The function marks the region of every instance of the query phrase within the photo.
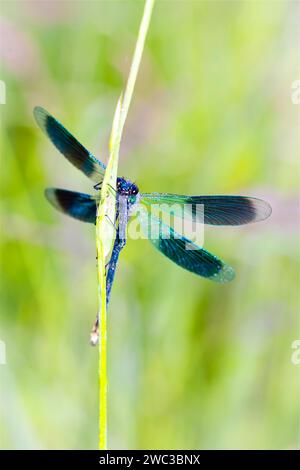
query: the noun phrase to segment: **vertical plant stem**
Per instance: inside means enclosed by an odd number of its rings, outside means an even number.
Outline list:
[[[96,228],[96,245],[98,262],[97,266],[98,282],[98,312],[99,334],[99,450],[107,450],[107,336],[107,317],[106,294],[106,254],[108,243],[106,235],[110,227],[106,219],[115,220],[116,194],[109,191],[110,187],[116,188],[116,183],[119,151],[122,134],[133,93],[144,47],[146,37],[155,0],[146,0],[135,49],[127,83],[124,95],[120,98],[115,112],[110,141],[110,154],[102,185],[100,201],[97,209]],[[109,241],[111,247],[113,242],[113,237]]]
[[[98,257],[98,289],[99,309],[98,313],[99,341],[99,449],[104,451],[107,447],[107,327],[106,304],[106,284],[105,265],[102,261],[105,257],[103,244],[100,239],[99,233],[103,224],[101,221],[102,218],[100,214],[97,218],[96,241],[97,239],[96,245]]]
[[[110,152],[110,156],[102,185],[100,201],[97,209],[96,228],[96,240],[98,276],[98,317],[99,339],[99,450],[107,450],[107,387],[108,383],[107,378],[107,321],[106,276],[106,248],[107,242],[112,243],[112,239],[108,240],[107,234],[110,227],[107,223],[107,215],[112,216],[114,221],[114,214],[109,213],[108,197],[113,198],[113,196],[108,192],[110,183],[115,187],[118,158],[118,147],[116,144],[116,133],[119,126],[121,105],[121,99],[119,99],[114,118],[111,135]],[[116,200],[114,196],[112,203],[115,204]]]

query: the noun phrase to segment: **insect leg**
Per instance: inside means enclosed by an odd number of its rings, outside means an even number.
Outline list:
[[[101,189],[102,185],[102,181],[98,183],[97,182],[94,186],[94,189],[97,190]]]

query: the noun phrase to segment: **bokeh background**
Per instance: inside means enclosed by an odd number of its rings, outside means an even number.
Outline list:
[[[236,268],[237,278],[229,285],[218,285],[184,271],[158,253],[147,241],[130,241],[121,256],[109,313],[109,448],[125,449],[298,448],[300,438],[300,367],[291,362],[293,340],[300,339],[299,310],[299,106],[292,103],[292,83],[299,78],[299,1],[157,1],[121,149],[120,173],[138,182],[141,190],[197,194],[245,194],[265,198],[273,205],[273,216],[265,223],[239,228],[206,228],[206,247]],[[6,345],[6,365],[0,365],[0,447],[16,449],[97,449],[98,435],[98,351],[89,346],[89,334],[97,309],[95,243],[95,227],[76,222],[55,212],[42,195],[45,187],[54,186],[90,192],[92,184],[63,158],[41,132],[33,120],[33,106],[42,105],[65,124],[94,154],[106,161],[108,139],[115,106],[127,76],[143,6],[141,1],[21,1],[1,1],[1,78],[6,86],[6,104],[1,105],[1,293],[0,338]]]

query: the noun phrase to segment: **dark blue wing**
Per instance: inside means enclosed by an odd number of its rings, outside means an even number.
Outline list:
[[[220,259],[182,235],[174,231],[174,229],[163,223],[161,219],[157,218],[147,211],[140,209],[139,214],[139,219],[143,233],[156,248],[167,257],[181,267],[189,271],[219,283],[225,283],[234,279],[235,275],[233,268]],[[153,234],[158,234],[154,238]]]
[[[160,238],[157,240],[151,240],[155,247],[171,260],[180,266],[189,271],[201,276],[220,283],[225,283],[234,279],[235,273],[232,267],[228,265],[220,259],[203,248],[199,247],[189,240],[184,237],[180,238],[174,238],[172,235],[171,238]]]
[[[34,116],[39,126],[50,139],[55,146],[71,163],[94,181],[98,182],[102,181],[106,166],[96,158],[57,120],[48,113],[47,111],[40,107],[36,107],[34,110]]]
[[[201,223],[216,225],[241,225],[264,220],[269,217],[272,211],[271,206],[266,202],[258,198],[243,196],[229,196],[225,195],[217,196],[190,196],[160,193],[143,193],[141,201],[148,206],[155,204],[164,212],[170,212],[177,216],[190,218]]]
[[[97,203],[95,197],[86,194],[80,193],[75,192],[62,189],[52,188],[47,188],[45,191],[45,195],[49,202],[58,210],[72,217],[81,221],[91,223],[95,223],[96,219]]]

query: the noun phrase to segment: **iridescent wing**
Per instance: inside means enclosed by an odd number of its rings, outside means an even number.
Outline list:
[[[52,188],[47,188],[45,191],[45,195],[48,201],[58,210],[78,220],[85,222],[91,223],[95,223],[96,219],[96,214],[97,206],[96,197],[89,195],[72,191],[62,189]]]
[[[139,207],[139,216],[142,229],[144,233],[153,245],[167,257],[178,265],[194,273],[217,282],[222,283],[231,281],[234,277],[234,270],[228,265],[221,260],[204,249],[199,247],[191,241],[175,232],[172,228],[162,223],[159,219],[152,217],[149,219],[150,215],[146,210]],[[48,188],[45,192],[47,200],[58,210],[78,220],[91,223],[95,223],[98,197],[57,188]],[[149,222],[151,220],[151,230],[159,234],[157,238],[148,237],[150,227]]]
[[[46,111],[40,107],[36,107],[34,110],[34,115],[37,123],[42,130],[49,138],[55,146],[73,165],[79,169],[86,175],[94,181],[98,183],[102,181],[105,169],[105,165],[90,153],[63,125]]]
[[[235,276],[234,269],[220,259],[203,248],[198,246],[190,240],[174,231],[174,229],[166,225],[159,219],[153,216],[146,210],[140,210],[139,215],[142,231],[152,244],[157,249],[167,257],[178,265],[187,270],[201,276],[220,283],[225,283],[231,281]],[[154,238],[150,235],[154,233],[159,235]]]
[[[266,202],[258,198],[243,196],[229,196],[225,195],[217,196],[191,196],[161,193],[143,193],[141,196],[141,202],[145,204],[149,208],[155,205],[159,211],[172,213],[176,216],[190,219],[197,222],[213,225],[241,225],[261,221],[269,217],[272,211],[271,206]]]

